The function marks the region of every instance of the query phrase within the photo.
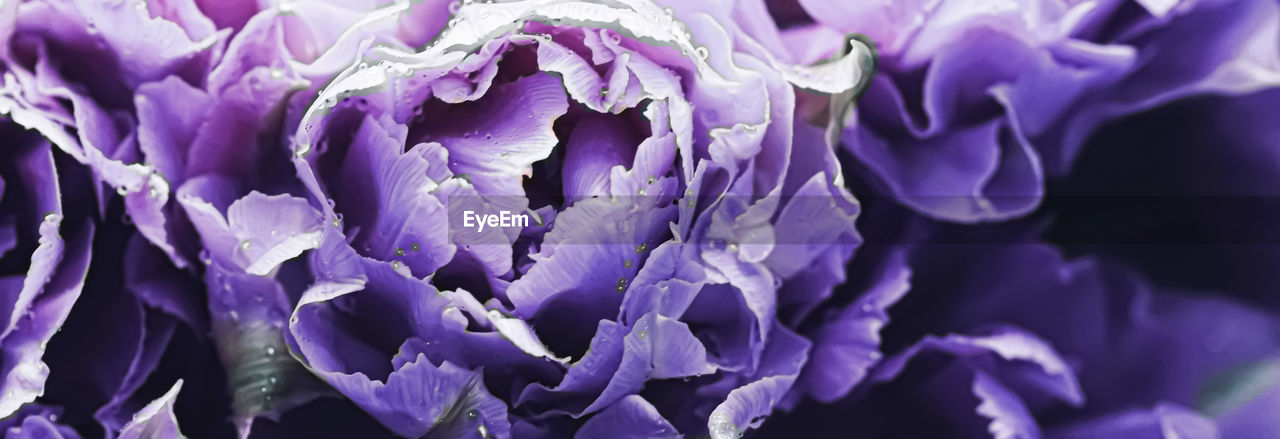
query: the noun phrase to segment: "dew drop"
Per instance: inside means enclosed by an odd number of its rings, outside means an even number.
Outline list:
[[[708,48],[700,46],[695,49],[695,53],[700,60],[706,60],[709,55]]]
[[[243,250],[248,250],[250,249],[252,245],[251,241],[247,240],[245,240],[240,243],[240,249]]]
[[[285,73],[283,69],[277,68],[274,68],[270,69],[270,77],[273,79],[279,79],[283,78],[284,74]]]
[[[271,346],[267,346],[269,347],[266,347],[266,355],[271,356],[273,356],[275,353],[275,348]]]
[[[394,270],[399,271],[403,266],[403,264],[399,261],[392,261],[391,265]]]
[[[656,181],[656,177],[651,175],[652,176],[648,176],[647,180],[647,184],[653,185]]]
[[[638,333],[638,337],[641,339],[647,339],[648,335],[648,331],[646,330],[640,330]]]
[[[129,192],[129,191],[126,187],[122,186],[116,188],[116,191],[118,195],[122,196],[126,196]]]
[[[478,410],[472,409],[466,413],[467,418],[473,420],[477,419],[479,416]]]
[[[396,247],[394,252],[396,256],[405,256],[406,252],[403,248]]]
[[[416,252],[420,251],[420,244],[418,243],[411,243],[410,248],[411,251]]]

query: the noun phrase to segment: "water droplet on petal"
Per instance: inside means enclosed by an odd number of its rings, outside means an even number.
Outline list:
[[[251,241],[247,240],[245,240],[240,243],[240,249],[242,250],[246,250],[250,249],[252,245]]]
[[[396,256],[405,256],[406,252],[403,248],[396,247],[394,252]]]
[[[266,347],[266,355],[271,356],[273,356],[275,353],[275,348],[271,346],[267,346],[269,347]]]
[[[467,418],[473,420],[477,419],[479,415],[478,411],[474,409],[470,409],[466,414]]]
[[[709,50],[705,47],[700,46],[695,49],[695,53],[699,59],[699,60],[703,60],[707,59],[709,55]]]

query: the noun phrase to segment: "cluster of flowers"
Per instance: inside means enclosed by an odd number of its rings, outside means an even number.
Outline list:
[[[1270,202],[1280,171],[1280,5],[1273,0],[682,0],[315,0],[0,0],[0,427],[7,437],[270,437],[589,438],[744,437],[1250,438],[1280,436],[1280,300],[1276,300],[1280,207]],[[1097,195],[1176,196],[1167,216],[1138,218]],[[465,228],[459,219],[478,211],[535,218],[515,227]],[[1112,245],[1097,233],[1162,245]]]

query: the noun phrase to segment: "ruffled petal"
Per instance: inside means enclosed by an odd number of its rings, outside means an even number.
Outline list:
[[[303,199],[284,195],[269,196],[254,191],[232,204],[228,209],[227,218],[231,232],[240,239],[238,248],[245,264],[245,271],[251,274],[264,275],[272,271],[283,262],[298,256],[304,251],[319,247],[323,222],[322,216]]]
[[[588,419],[574,435],[574,439],[612,438],[629,439],[652,438],[662,438],[666,439],[682,437],[674,427],[645,399],[637,395],[631,395],[616,402],[604,410]]]
[[[482,437],[509,438],[510,424],[507,420],[507,409],[505,404],[488,393],[479,375],[448,362],[435,367],[422,353],[387,377],[385,383],[368,379],[363,374],[347,375],[337,374],[330,377],[331,384],[397,434],[408,437],[459,437],[476,431]]]
[[[729,392],[724,401],[715,407],[709,417],[707,427],[713,439],[724,439],[739,438],[746,430],[759,427],[791,388],[807,359],[811,343],[782,326],[771,331],[772,337],[762,353],[761,369],[750,382]]]
[[[592,199],[579,202],[557,215],[555,224],[543,241],[542,251],[532,257],[536,262],[530,271],[512,283],[506,294],[518,315],[528,317],[537,313],[554,300],[556,306],[572,307],[600,318],[613,318],[629,283],[647,255],[650,246],[656,248],[662,236],[669,232],[665,224],[673,219],[674,209],[668,207],[656,208],[648,204],[654,201],[644,198],[618,200]],[[573,302],[554,299],[573,295]]]
[[[885,360],[872,375],[873,381],[886,381],[900,374],[911,359],[927,351],[938,351],[964,359],[979,368],[993,368],[990,373],[1000,375],[1001,379],[1016,381],[1072,405],[1078,406],[1084,403],[1084,396],[1073,368],[1064,361],[1046,341],[1017,328],[1006,327],[993,331],[991,335],[981,336],[949,335],[945,337],[927,337],[903,352]],[[1001,370],[1006,363],[1010,365],[1023,364],[1035,367],[1030,370],[1013,368]],[[987,365],[992,357],[999,359],[1000,363]]]
[[[532,163],[546,158],[558,141],[552,129],[553,122],[567,111],[568,105],[564,90],[557,78],[542,73],[493,88],[476,102],[452,106],[448,111],[425,121],[422,127],[425,137],[417,140],[441,143],[449,150],[450,168],[455,174],[470,174],[470,180],[482,195],[514,196],[524,194],[520,184],[521,177],[530,173]]]
[[[90,259],[91,247],[94,231],[93,226],[85,226],[67,242],[68,253],[59,263],[56,259],[45,263],[58,266],[56,272],[44,275],[50,279],[40,287],[40,293],[27,302],[15,307],[16,320],[0,339],[5,360],[1,371],[3,378],[2,387],[5,397],[0,400],[0,413],[11,414],[21,405],[32,401],[44,392],[44,385],[49,373],[48,366],[41,360],[49,340],[65,320],[84,287]],[[56,232],[58,221],[46,221],[42,226],[43,248],[52,244],[48,240],[55,239],[61,244]]]
[[[880,331],[888,321],[887,309],[902,298],[910,288],[911,269],[906,266],[901,253],[891,256],[876,282],[852,304],[837,314],[831,316],[813,337],[814,346],[810,359],[801,375],[800,380],[807,392],[820,402],[832,402],[843,397],[865,378],[870,368],[877,364],[882,356],[880,349]]]
[[[186,437],[179,431],[177,420],[174,414],[174,405],[182,386],[182,380],[178,380],[170,390],[160,397],[146,405],[142,410],[135,414],[130,422],[126,424],[117,437],[121,439],[141,439],[182,438]]]

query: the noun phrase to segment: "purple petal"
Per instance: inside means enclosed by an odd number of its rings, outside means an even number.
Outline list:
[[[423,127],[426,137],[419,140],[439,142],[449,150],[450,168],[455,174],[471,174],[470,180],[481,194],[507,196],[524,194],[519,184],[520,177],[532,172],[531,163],[546,158],[558,141],[552,129],[552,123],[567,111],[567,99],[559,80],[551,75],[539,74],[493,88],[478,101],[451,106],[448,111],[426,121]]]
[[[582,197],[603,196],[609,194],[609,177],[611,168],[615,166],[629,167],[637,142],[628,135],[629,128],[619,118],[597,115],[583,117],[574,128],[565,147],[566,153],[562,166],[564,193],[567,198],[578,199]]]
[[[671,424],[645,399],[637,395],[631,395],[616,402],[586,421],[573,437],[577,439],[610,438],[628,439],[653,438],[677,438],[681,436]]]
[[[652,201],[641,198],[619,203],[605,199],[588,199],[575,204],[557,215],[556,223],[544,239],[542,251],[532,257],[536,262],[530,271],[512,283],[507,294],[518,316],[533,316],[553,301],[556,306],[570,306],[590,313],[598,319],[615,317],[625,289],[640,266],[649,246],[657,247],[658,239],[667,232],[666,224],[675,213],[673,208],[654,208],[644,205]],[[574,295],[574,302],[554,301],[557,297]]]
[[[366,117],[353,139],[351,148],[343,158],[340,172],[331,184],[330,189],[347,226],[360,228],[350,242],[365,255],[376,259],[401,261],[417,276],[422,277],[432,273],[452,259],[456,248],[449,240],[448,228],[439,226],[448,220],[445,205],[426,190],[443,181],[430,178],[432,167],[447,162],[447,152],[437,144],[419,144],[403,154],[403,127],[397,135],[386,132],[379,121]]]
[[[238,252],[245,264],[245,271],[251,274],[265,275],[273,270],[283,262],[298,256],[304,251],[319,247],[323,223],[321,215],[304,200],[286,195],[268,196],[255,191],[233,203],[228,209],[227,218],[231,232],[239,239]]]
[[[183,437],[178,427],[177,420],[174,414],[174,405],[182,385],[182,380],[178,380],[171,389],[162,396],[151,402],[133,416],[132,420],[122,429],[118,438],[123,439],[143,439],[174,438]]]
[[[880,276],[862,296],[838,314],[831,316],[826,323],[813,337],[814,348],[811,357],[800,377],[801,383],[810,395],[821,402],[832,402],[843,397],[866,376],[869,369],[878,363],[881,357],[880,346],[880,330],[888,321],[887,309],[902,298],[910,288],[911,271],[906,265],[900,253],[890,259]]]
[[[707,426],[713,439],[727,439],[740,437],[746,430],[759,427],[767,415],[771,413],[790,389],[807,358],[810,343],[805,339],[782,327],[770,332],[772,337],[762,353],[761,368],[754,381],[730,391],[726,399],[711,412]]]
[[[413,437],[456,437],[475,431],[501,438],[509,437],[506,405],[489,394],[478,374],[458,367],[447,361],[436,367],[421,353],[413,360],[387,376],[385,383],[369,379],[361,373],[352,375],[336,374],[330,375],[330,383],[357,404],[399,435]]]
[[[90,259],[91,245],[94,230],[92,226],[86,226],[68,242],[67,247],[70,251],[59,264],[56,259],[43,261],[33,259],[33,270],[39,264],[58,265],[56,273],[47,274],[49,280],[41,286],[39,294],[28,301],[24,301],[14,308],[16,319],[0,339],[0,344],[3,348],[2,388],[6,398],[0,399],[0,413],[11,414],[22,404],[30,402],[43,393],[43,388],[49,372],[47,366],[41,360],[47,343],[67,317],[73,304],[83,289]],[[53,241],[61,242],[56,233],[58,222],[55,214],[54,221],[46,221],[42,226],[42,248],[49,248]]]
[[[1161,403],[1149,410],[1133,410],[1122,412],[1049,433],[1047,437],[1054,439],[1114,438],[1151,439],[1172,439],[1176,438],[1199,439],[1215,439],[1220,437],[1217,428],[1212,421],[1188,409],[1174,405]]]
[[[1003,379],[1010,379],[1021,382],[1062,401],[1077,406],[1083,404],[1084,397],[1074,371],[1047,342],[1031,334],[1016,328],[1006,327],[994,331],[989,335],[978,337],[953,334],[945,337],[929,336],[906,350],[884,361],[871,376],[874,381],[883,381],[891,379],[901,373],[911,359],[926,351],[940,351],[979,364],[993,356],[1002,362],[994,366]],[[1032,369],[999,369],[1005,362],[1011,367],[1022,364]]]

